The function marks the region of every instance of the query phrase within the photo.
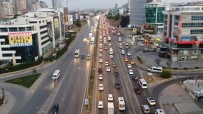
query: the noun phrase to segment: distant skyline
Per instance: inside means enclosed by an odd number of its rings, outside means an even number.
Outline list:
[[[62,5],[66,7],[67,7],[67,4],[68,6],[69,11],[70,10],[84,9],[99,8],[114,8],[115,4],[117,3],[122,5],[128,2],[128,0],[61,0],[63,1]],[[161,0],[165,3],[175,3],[186,2],[199,1],[203,1],[203,0]],[[47,2],[48,6],[51,6],[52,2],[52,0],[40,0],[43,1]],[[68,1],[68,4],[66,2],[64,1]]]

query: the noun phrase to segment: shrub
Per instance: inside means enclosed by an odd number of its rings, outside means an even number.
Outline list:
[[[169,71],[163,70],[160,75],[161,77],[166,78],[171,78],[171,71]]]

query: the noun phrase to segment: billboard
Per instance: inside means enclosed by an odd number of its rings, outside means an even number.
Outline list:
[[[27,46],[31,46],[32,44],[32,33],[30,32],[10,32],[8,33],[9,43],[11,47],[14,47]]]

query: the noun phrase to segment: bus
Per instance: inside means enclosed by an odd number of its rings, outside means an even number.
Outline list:
[[[111,46],[110,48],[110,55],[114,54],[113,53],[113,50]]]
[[[76,49],[74,54],[75,58],[78,58],[80,54],[80,53],[79,49]]]
[[[119,110],[125,110],[125,105],[124,98],[122,97],[118,97],[118,104]]]

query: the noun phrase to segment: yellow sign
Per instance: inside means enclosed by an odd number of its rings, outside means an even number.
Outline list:
[[[11,47],[17,47],[24,46],[28,46],[32,45],[32,33],[30,32],[10,32],[9,35],[9,43]]]

